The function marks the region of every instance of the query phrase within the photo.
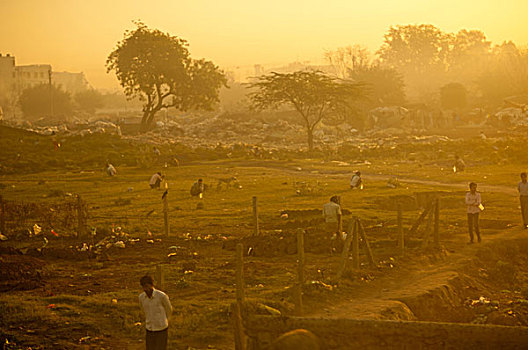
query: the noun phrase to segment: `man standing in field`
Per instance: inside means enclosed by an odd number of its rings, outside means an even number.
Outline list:
[[[527,173],[525,172],[520,173],[521,178],[521,182],[519,182],[518,186],[518,190],[520,197],[521,210],[523,221],[523,227],[524,229],[528,229],[528,188]]]
[[[149,184],[151,189],[157,188],[158,190],[160,187],[160,185],[164,177],[161,172],[156,172],[150,179]]]
[[[172,307],[168,297],[165,293],[154,288],[153,277],[146,275],[139,280],[144,292],[139,295],[140,306],[145,315],[146,335],[146,350],[165,350],[167,347],[168,331],[168,319],[172,312]]]
[[[362,182],[361,173],[360,171],[356,171],[354,175],[352,176],[350,184],[350,187],[353,189],[357,188],[362,189]]]
[[[481,203],[481,197],[480,193],[476,191],[477,189],[477,184],[473,182],[469,184],[470,191],[466,193],[465,200],[467,207],[468,228],[469,232],[470,239],[469,244],[474,243],[474,239],[473,230],[475,231],[479,244],[481,241],[479,226],[479,214],[483,207]]]
[[[333,234],[339,234],[339,225],[341,221],[341,217],[342,213],[338,198],[337,196],[332,196],[329,202],[323,205],[323,216],[325,220],[326,226],[328,231]]]

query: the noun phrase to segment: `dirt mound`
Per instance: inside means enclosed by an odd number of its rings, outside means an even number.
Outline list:
[[[45,262],[36,258],[22,255],[6,255],[2,254],[0,257],[0,292],[3,292],[15,290],[29,290],[37,288],[42,285],[44,269]]]
[[[291,255],[297,253],[297,232],[288,230],[273,234],[265,234],[258,236],[250,236],[237,240],[232,240],[224,243],[223,248],[229,250],[235,250],[236,243],[242,243],[244,247],[246,255],[250,255],[262,257],[271,257],[283,255]],[[329,253],[333,251],[340,252],[344,243],[340,240],[334,239],[321,228],[317,227],[312,227],[305,230],[305,235],[304,239],[305,247],[305,252],[312,253]]]

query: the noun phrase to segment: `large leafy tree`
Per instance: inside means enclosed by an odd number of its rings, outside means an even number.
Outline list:
[[[124,38],[110,54],[107,60],[107,72],[114,71],[128,98],[138,97],[144,102],[142,124],[144,130],[148,129],[153,123],[156,113],[165,108],[173,107],[180,110],[199,109],[211,110],[218,99],[219,89],[226,84],[226,79],[222,71],[210,61],[192,59],[187,48],[188,44],[185,40],[157,30],[148,28],[145,24],[138,22],[135,30],[125,32]]]
[[[19,105],[25,117],[31,118],[54,115],[63,116],[73,112],[72,103],[70,94],[64,91],[55,85],[51,86],[46,84],[41,84],[23,90],[19,98]]]
[[[255,82],[248,84],[251,91],[248,96],[254,109],[260,110],[285,106],[293,107],[299,114],[306,128],[309,152],[314,150],[313,134],[314,130],[324,118],[332,118],[345,115],[353,110],[352,103],[365,95],[363,84],[331,77],[319,71],[298,71],[291,73],[273,73],[256,78]]]
[[[466,107],[467,103],[467,92],[465,88],[462,84],[458,83],[450,83],[443,86],[440,90],[441,104],[443,108],[450,109],[462,109]]]

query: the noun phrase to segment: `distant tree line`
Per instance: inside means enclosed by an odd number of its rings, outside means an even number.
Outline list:
[[[336,69],[340,76],[368,82],[373,86],[373,100],[381,104],[401,104],[404,98],[418,100],[426,103],[447,102],[446,108],[462,104],[465,96],[472,105],[492,108],[501,105],[506,97],[528,94],[528,51],[520,49],[511,40],[493,46],[482,31],[461,29],[458,33],[447,33],[432,25],[414,25],[392,26],[384,36],[384,42],[375,54],[357,45],[337,49],[326,53],[327,59]],[[459,96],[454,97],[458,90]],[[442,90],[443,97],[439,97]],[[459,102],[454,102],[451,97]]]

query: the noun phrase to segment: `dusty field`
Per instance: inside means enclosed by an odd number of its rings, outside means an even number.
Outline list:
[[[470,167],[465,173],[453,174],[449,168],[430,163],[379,162],[368,165],[342,165],[318,160],[232,160],[197,163],[164,169],[168,179],[171,237],[162,237],[162,191],[148,189],[148,177],[158,169],[139,170],[131,167],[118,167],[118,177],[108,178],[101,172],[47,172],[24,176],[3,175],[0,180],[5,201],[40,203],[52,207],[58,202],[67,202],[79,194],[88,207],[87,231],[96,228],[98,242],[118,227],[129,236],[124,249],[112,247],[97,256],[77,250],[85,243],[91,244],[92,237],[73,238],[73,230],[55,228],[58,238],[51,234],[49,222],[38,222],[50,243],[44,248],[42,237],[24,238],[36,222],[7,222],[9,240],[0,243],[0,336],[7,349],[141,349],[144,335],[137,300],[140,291],[138,280],[145,273],[155,274],[156,266],[162,264],[165,271],[165,288],[176,310],[171,320],[169,349],[233,349],[233,338],[229,320],[229,304],[234,301],[234,246],[240,239],[253,253],[245,259],[245,279],[248,299],[255,304],[265,304],[288,314],[294,309],[290,288],[295,281],[296,262],[294,233],[299,226],[307,230],[305,313],[320,316],[483,323],[528,326],[528,232],[521,229],[515,186],[520,168],[514,165],[497,166],[483,165]],[[346,221],[354,215],[362,219],[379,267],[369,268],[362,253],[362,271],[348,270],[339,285],[332,282],[339,262],[339,246],[321,234],[320,209],[332,194],[341,195]],[[441,248],[421,247],[422,231],[406,239],[410,248],[404,257],[398,256],[395,199],[407,200],[404,213],[404,227],[408,229],[421,212],[414,199],[417,192],[441,192]],[[484,243],[468,246],[463,197],[468,179],[479,182],[485,208],[481,218]],[[189,187],[199,176],[210,186],[203,201],[204,209],[196,210],[197,200],[190,198]],[[262,238],[253,238],[251,196],[258,196]],[[349,174],[358,167],[365,173],[365,190],[353,191],[348,188]],[[241,189],[217,189],[218,179],[236,176]],[[394,190],[386,186],[388,177],[398,175],[402,186]]]

